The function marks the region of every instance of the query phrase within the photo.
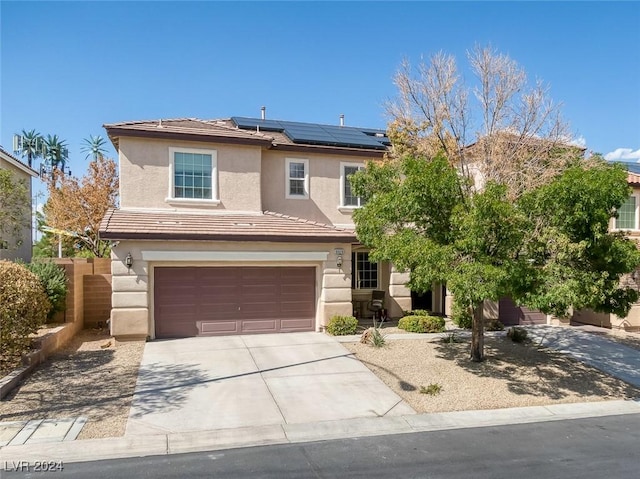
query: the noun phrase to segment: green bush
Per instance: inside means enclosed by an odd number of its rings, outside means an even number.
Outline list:
[[[520,343],[524,342],[527,339],[528,333],[524,328],[518,327],[511,327],[507,332],[507,337],[511,339],[513,342]]]
[[[400,319],[398,324],[398,328],[411,332],[422,333],[435,333],[444,331],[445,327],[445,321],[443,317],[427,316],[429,315],[421,316],[412,315],[410,316],[406,316]]]
[[[351,316],[342,316],[336,315],[331,318],[325,330],[330,334],[336,336],[347,335],[351,335],[356,333],[358,325],[358,321],[355,317]]]
[[[490,331],[503,331],[504,329],[504,324],[500,321],[497,319],[491,319],[486,321],[485,322],[485,330]]]
[[[471,329],[473,320],[472,314],[469,308],[461,304],[454,298],[452,306],[451,320],[459,327],[465,329]]]
[[[51,304],[51,308],[46,318],[51,319],[57,312],[64,311],[66,307],[67,285],[67,279],[64,270],[51,261],[37,261],[25,266],[38,277]]]
[[[415,310],[409,311],[405,313],[405,316],[428,316],[432,313],[430,311],[421,309],[417,309]]]
[[[2,348],[0,352],[0,369],[3,369],[23,353],[28,351],[31,343],[30,334],[37,332],[38,328],[46,322],[47,314],[51,306],[46,294],[37,276],[29,271],[25,266],[7,261],[0,261],[0,344]]]

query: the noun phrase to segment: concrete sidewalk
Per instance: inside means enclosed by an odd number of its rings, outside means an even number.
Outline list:
[[[572,357],[621,380],[640,388],[640,351],[616,342],[600,335],[582,331],[572,327],[558,327],[541,325],[539,326],[526,326],[529,336],[534,342]]]
[[[11,461],[61,461],[65,463],[121,458],[221,450],[242,447],[316,441],[370,436],[493,426],[630,414],[640,414],[640,401],[615,400],[602,402],[563,404],[505,409],[363,418],[294,424],[284,424],[159,435],[129,436],[117,438],[0,447],[0,464],[7,464]]]

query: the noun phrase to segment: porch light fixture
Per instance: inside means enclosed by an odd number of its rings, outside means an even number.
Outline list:
[[[344,250],[341,248],[337,248],[334,250],[336,255],[337,255],[336,262],[337,267],[340,268],[342,267],[343,261],[342,255],[344,254]]]
[[[130,270],[133,264],[133,259],[130,252],[125,256],[124,262],[128,270]]]

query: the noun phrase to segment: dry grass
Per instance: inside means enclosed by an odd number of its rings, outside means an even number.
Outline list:
[[[519,345],[505,338],[487,338],[485,344],[486,360],[482,363],[474,363],[469,360],[469,340],[459,343],[445,343],[433,339],[399,340],[388,341],[388,346],[378,349],[359,343],[343,344],[360,360],[418,412],[439,412],[528,406],[627,398],[640,396],[640,390],[565,356],[529,343]],[[421,394],[420,389],[431,384],[441,385],[441,390],[437,395]]]
[[[85,416],[89,419],[78,438],[82,439],[120,436],[124,434],[144,345],[142,341],[117,343],[105,333],[92,330],[84,330],[79,333],[66,348],[58,352],[37,368],[34,373],[0,403],[0,420],[5,421]]]

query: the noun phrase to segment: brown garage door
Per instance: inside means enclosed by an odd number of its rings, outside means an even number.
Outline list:
[[[510,298],[502,298],[499,302],[499,320],[505,325],[521,325],[542,324],[546,324],[546,315],[539,311],[516,305]]]
[[[155,267],[154,272],[154,313],[156,337],[160,338],[211,335],[313,331],[315,324],[315,268],[311,267]]]

